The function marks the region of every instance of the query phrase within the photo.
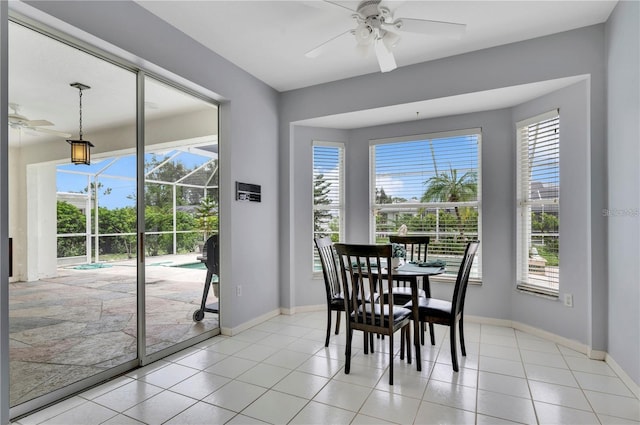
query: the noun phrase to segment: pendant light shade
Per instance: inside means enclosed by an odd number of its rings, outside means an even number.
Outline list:
[[[83,164],[90,165],[90,148],[94,146],[91,142],[84,140],[77,140],[67,139],[67,141],[71,146],[71,162],[74,164]]]
[[[95,146],[89,141],[83,140],[82,125],[82,91],[91,88],[88,86],[77,82],[69,84],[73,87],[77,88],[79,91],[79,140],[69,139],[65,140],[71,145],[71,162],[74,164],[81,164],[90,165],[90,148]]]

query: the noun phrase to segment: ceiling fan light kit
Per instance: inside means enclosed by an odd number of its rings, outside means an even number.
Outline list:
[[[76,82],[69,85],[76,88],[79,90],[79,140],[71,139],[66,140],[71,146],[71,162],[77,165],[81,164],[90,165],[90,148],[95,146],[89,141],[83,140],[82,125],[82,91],[85,90],[90,89],[90,87],[81,83]]]
[[[350,34],[355,37],[358,51],[364,55],[368,54],[370,45],[373,45],[381,72],[389,72],[397,67],[392,49],[397,46],[401,38],[397,31],[426,35],[453,37],[458,38],[464,33],[467,25],[456,23],[408,18],[399,18],[394,20],[393,14],[389,8],[381,5],[382,0],[365,0],[360,2],[357,8],[352,16],[357,24],[355,29],[348,30],[332,38],[306,53],[305,57],[312,58],[318,57],[324,51],[326,47],[346,34]],[[326,2],[345,9],[349,9],[340,4],[328,1]]]

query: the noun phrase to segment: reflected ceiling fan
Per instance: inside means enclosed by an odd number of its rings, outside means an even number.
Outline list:
[[[392,71],[397,67],[392,50],[400,40],[400,32],[407,32],[427,35],[458,38],[462,36],[467,28],[465,24],[409,18],[398,18],[394,19],[393,14],[389,8],[381,4],[383,0],[365,0],[360,2],[355,11],[338,3],[328,1],[326,2],[351,11],[357,24],[356,29],[350,29],[332,38],[309,51],[304,55],[309,58],[314,58],[320,55],[332,44],[346,35],[351,35],[355,37],[358,49],[363,54],[367,54],[373,46],[381,71],[386,72]]]
[[[31,130],[42,133],[50,134],[64,138],[68,138],[72,134],[42,127],[54,126],[54,124],[47,120],[31,120],[19,113],[20,105],[11,102],[9,105],[13,112],[8,115],[8,120],[10,127],[18,130],[22,129]]]

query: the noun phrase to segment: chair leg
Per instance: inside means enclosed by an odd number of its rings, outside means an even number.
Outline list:
[[[351,349],[351,346],[353,334],[353,330],[349,327],[348,326],[347,333],[347,343],[345,355],[345,374],[349,374],[350,372]]]
[[[424,345],[425,329],[425,322],[421,321],[420,324],[420,339],[421,345]]]
[[[335,334],[338,335],[340,326],[342,312],[340,311],[336,311],[336,323]]]
[[[363,332],[364,341],[363,339],[364,345],[364,353],[366,356],[369,352],[368,347],[368,337],[369,333],[367,332]]]
[[[389,336],[389,385],[393,385],[393,368],[394,370],[393,363],[394,353],[393,340],[393,334]]]
[[[463,356],[466,356],[466,352],[464,339],[463,324],[463,318],[461,317],[459,321],[459,331],[460,335],[459,336],[461,347],[461,352]]]
[[[435,340],[434,327],[433,323],[429,323],[430,338],[432,346],[433,345],[435,345]]]
[[[370,349],[371,353],[374,353],[374,348],[373,335],[371,332],[369,335]],[[378,336],[379,338],[379,333]]]
[[[327,326],[325,343],[325,347],[328,347],[330,338],[331,322],[331,315],[332,311],[328,306],[327,317]]]
[[[401,338],[400,340],[401,344],[400,353],[400,359],[403,360],[404,360],[405,354],[405,336],[406,338],[405,331],[405,327],[403,327],[400,331]]]
[[[410,364],[412,363],[412,356],[411,335],[411,323],[409,323],[409,324],[405,326],[406,337],[407,357],[407,363]]]
[[[460,371],[459,370],[457,358],[456,337],[456,329],[455,322],[451,324],[450,329],[450,337],[451,355],[453,370],[456,372]]]

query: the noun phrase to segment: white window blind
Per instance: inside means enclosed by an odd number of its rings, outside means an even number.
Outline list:
[[[334,243],[343,241],[344,221],[344,143],[313,141],[313,148],[313,238],[326,236],[330,236]],[[313,272],[321,271],[321,264],[314,245],[314,257],[313,266]]]
[[[468,130],[374,141],[370,145],[371,172],[371,240],[377,243],[387,243],[389,235],[398,233],[401,226],[406,226],[408,235],[428,235],[430,239],[428,250],[428,259],[441,259],[447,261],[447,274],[456,276],[467,241],[480,239],[481,234],[480,223],[481,206],[480,201],[480,129]],[[471,277],[480,279],[481,275],[481,262],[478,258],[474,263]]]
[[[559,254],[560,158],[560,119],[557,109],[517,124],[518,153],[517,248],[517,285],[521,289],[557,296],[559,288]]]

